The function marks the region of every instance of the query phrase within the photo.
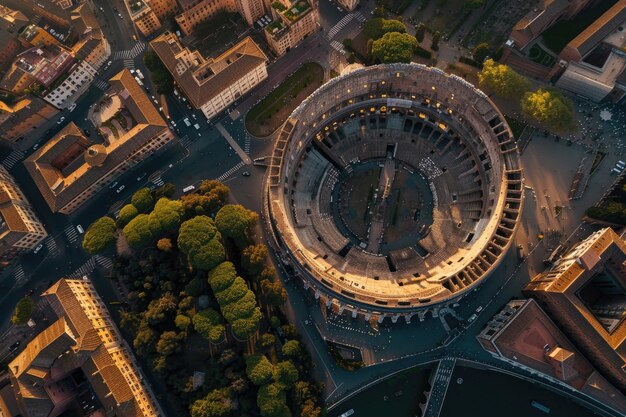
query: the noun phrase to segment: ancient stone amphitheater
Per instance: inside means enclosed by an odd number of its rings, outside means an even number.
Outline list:
[[[394,323],[401,315],[408,323],[416,313],[421,319],[428,311],[436,315],[440,308],[454,303],[483,282],[496,267],[511,244],[521,213],[523,201],[523,178],[516,144],[504,117],[485,94],[459,77],[448,75],[438,69],[412,64],[393,64],[359,69],[331,80],[306,99],[292,114],[280,131],[269,166],[265,205],[267,226],[284,263],[322,303],[336,312],[362,316],[367,320],[381,322],[388,316]],[[426,184],[411,202],[401,198],[414,191],[396,183],[412,175]],[[364,184],[356,172],[375,174],[375,186],[371,186],[367,196],[349,195]],[[395,242],[388,242],[391,231],[402,225],[395,233]],[[366,232],[359,233],[351,229],[361,224]],[[375,169],[366,172],[366,164]]]

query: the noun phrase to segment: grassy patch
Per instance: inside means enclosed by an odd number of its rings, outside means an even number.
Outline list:
[[[606,153],[604,152],[600,151],[596,152],[590,173],[590,175],[594,173],[606,155]]]
[[[528,54],[528,57],[530,60],[539,64],[550,68],[553,67],[556,61],[556,58],[547,52],[537,44],[535,44],[530,47]]]
[[[617,0],[603,0],[593,7],[585,9],[572,19],[560,21],[544,32],[542,36],[546,46],[556,53],[560,53],[567,44],[608,10],[617,3]]]
[[[505,118],[510,127],[515,139],[519,139],[519,138],[526,127],[527,125],[523,122],[518,119],[508,116],[507,118],[505,115]]]
[[[245,123],[248,130],[252,135],[264,137],[270,134],[280,127],[295,108],[311,93],[323,83],[324,74],[324,70],[318,63],[306,63],[267,96],[247,113]]]

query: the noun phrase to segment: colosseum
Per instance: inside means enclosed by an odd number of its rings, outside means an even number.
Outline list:
[[[324,305],[338,313],[362,317],[374,324],[389,317],[394,324],[400,316],[408,323],[416,313],[421,320],[429,312],[436,316],[440,308],[454,303],[481,284],[497,266],[512,242],[523,204],[523,179],[516,142],[502,114],[485,94],[463,79],[437,69],[414,64],[392,64],[358,69],[333,79],[321,87],[296,108],[280,131],[269,163],[265,199],[266,218],[272,245],[279,249],[281,258]]]

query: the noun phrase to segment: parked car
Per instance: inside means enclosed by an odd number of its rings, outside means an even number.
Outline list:
[[[76,226],[77,229],[80,234],[83,234],[85,232],[82,226],[80,224]]]
[[[246,177],[247,177],[251,175],[250,172],[246,171],[245,171],[241,174]]]
[[[114,189],[118,184],[118,181],[116,181],[112,183],[109,187],[110,189]]]
[[[14,352],[20,345],[21,342],[19,340],[17,341],[8,347],[8,349],[10,352]]]
[[[63,115],[57,122],[57,124],[60,124],[64,122],[65,121],[65,117]]]
[[[25,296],[30,296],[34,294],[34,288],[33,290],[32,288],[28,290],[25,294]]]
[[[40,244],[34,249],[33,253],[36,254],[43,248],[43,244]]]
[[[118,194],[122,192],[125,188],[125,185],[121,185],[116,191]]]

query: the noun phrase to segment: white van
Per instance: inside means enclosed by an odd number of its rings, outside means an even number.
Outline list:
[[[183,187],[183,192],[186,193],[191,191],[195,189],[195,186],[194,185],[190,185],[188,186],[184,188]]]
[[[195,125],[194,123],[194,128],[197,130],[201,129],[200,128],[200,127],[198,123],[196,123]]]
[[[190,127],[191,125],[191,124],[188,118],[184,118],[184,120],[183,120],[186,126]]]

